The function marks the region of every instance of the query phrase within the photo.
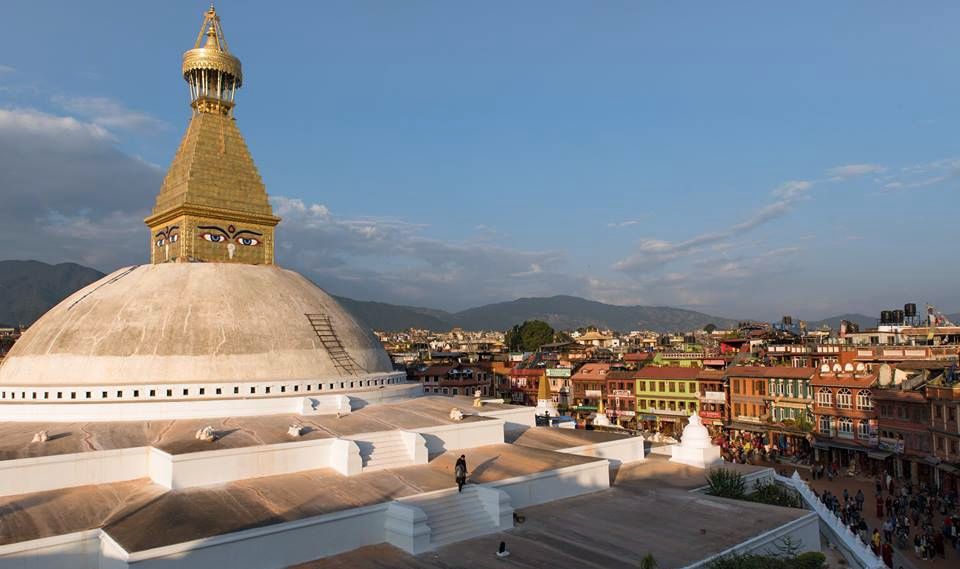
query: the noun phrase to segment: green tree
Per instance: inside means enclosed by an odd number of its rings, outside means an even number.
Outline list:
[[[703,327],[703,330],[709,334],[712,334],[717,328],[716,324],[711,323],[709,323]]]
[[[505,342],[511,351],[526,351],[530,352],[535,351],[545,344],[553,341],[555,334],[554,329],[545,322],[538,320],[526,321],[521,325],[515,325],[505,334]]]

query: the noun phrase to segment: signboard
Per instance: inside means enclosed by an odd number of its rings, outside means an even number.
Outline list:
[[[900,454],[904,452],[904,439],[884,438],[880,438],[878,448]]]
[[[585,397],[588,398],[601,398],[602,396],[602,391],[600,390],[586,390],[585,393]]]
[[[571,368],[546,368],[546,376],[548,377],[567,378],[571,377]]]
[[[722,417],[720,411],[700,411],[699,414],[702,418],[715,419],[721,419]]]
[[[709,391],[705,391],[704,394],[703,400],[707,402],[714,403],[725,403],[726,399],[724,392]]]
[[[632,391],[626,390],[613,390],[612,393],[615,397],[632,397],[633,395]]]
[[[624,417],[632,417],[636,415],[635,411],[627,410],[619,410],[621,411],[616,411],[616,415],[617,414]]]

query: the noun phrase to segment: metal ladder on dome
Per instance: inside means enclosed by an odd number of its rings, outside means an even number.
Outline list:
[[[336,368],[341,375],[353,375],[365,373],[365,371],[346,350],[333,327],[329,316],[325,314],[305,314],[312,327],[331,358]]]

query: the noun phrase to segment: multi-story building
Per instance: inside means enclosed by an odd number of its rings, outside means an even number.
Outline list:
[[[814,388],[814,418],[816,438],[815,449],[815,459],[844,467],[851,467],[857,471],[874,473],[882,469],[882,462],[888,453],[879,451],[876,413],[873,398],[873,391],[879,380],[876,374],[865,370],[855,371],[848,368],[842,370],[838,364],[829,369],[828,365],[813,377],[811,384]]]
[[[607,373],[606,410],[609,417],[619,425],[628,428],[636,428],[636,405],[635,388],[636,371],[625,371],[613,370]]]
[[[537,393],[540,379],[545,377],[545,368],[527,368],[515,367],[510,370],[510,399],[513,404],[535,406],[537,401]]]
[[[700,406],[699,413],[703,423],[708,429],[712,435],[716,435],[723,430],[726,417],[727,397],[725,385],[725,373],[719,370],[705,369],[699,372],[697,377],[699,393]]]
[[[812,412],[813,396],[811,381],[817,372],[814,368],[782,366],[734,366],[726,371],[730,401],[728,408],[730,415],[728,427],[731,431],[747,432],[762,435],[764,443],[773,445],[788,454],[809,452],[811,443],[808,436],[812,428],[813,416]]]
[[[603,399],[606,388],[606,377],[612,364],[604,362],[589,362],[584,364],[572,374],[570,381],[573,403],[571,407],[573,416],[579,421],[583,421],[592,413],[597,411],[599,401]]]
[[[635,372],[636,405],[640,426],[645,429],[654,429],[668,435],[679,434],[686,423],[686,418],[692,412],[699,409],[700,399],[697,377],[701,371],[698,367],[644,367]]]
[[[492,375],[487,371],[478,366],[458,364],[456,365],[438,365],[430,366],[416,372],[414,376],[424,387],[424,392],[429,394],[462,395],[472,396],[478,390],[485,396],[490,396],[493,390]]]
[[[885,459],[889,464],[886,470],[901,478],[909,477],[914,484],[922,482],[929,484],[933,482],[933,466],[925,459],[931,455],[930,416],[930,406],[925,395],[927,381],[923,374],[917,377],[873,389],[873,395],[877,412],[878,430],[878,449],[890,455]]]
[[[939,461],[934,472],[934,483],[948,491],[958,490],[958,475],[960,475],[960,378],[957,378],[955,369],[951,368],[945,374],[929,383],[926,388],[926,397],[930,406],[930,430],[932,439],[933,455]]]

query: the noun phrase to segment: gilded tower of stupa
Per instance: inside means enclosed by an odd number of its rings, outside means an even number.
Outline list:
[[[280,219],[273,214],[264,185],[233,115],[236,93],[243,83],[240,60],[229,52],[218,15],[212,5],[205,14],[194,47],[183,54],[182,74],[189,87],[192,112],[191,120],[161,187],[151,214],[145,221],[151,232],[151,262],[155,264],[169,262],[226,262],[250,264],[274,264],[274,229]]]

